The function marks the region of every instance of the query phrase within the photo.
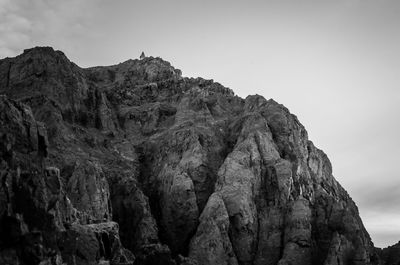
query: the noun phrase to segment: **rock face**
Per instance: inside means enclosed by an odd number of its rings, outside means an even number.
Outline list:
[[[69,186],[65,189],[65,180],[60,174],[59,168],[45,165],[52,164],[48,157],[48,138],[42,123],[35,121],[30,108],[26,105],[8,99],[4,96],[0,96],[0,120],[1,154],[0,219],[1,223],[0,230],[0,264],[62,264],[63,260],[70,264],[96,264],[101,259],[113,259],[115,264],[125,264],[133,261],[133,255],[123,248],[119,240],[118,225],[113,222],[87,224],[105,211],[108,215],[107,201],[102,198],[109,196],[107,183],[88,174],[78,174],[69,180],[79,183],[85,183],[75,188]],[[85,185],[86,189],[82,191],[81,187]]]
[[[284,106],[257,95],[241,99],[230,90],[211,80],[183,78],[180,71],[159,58],[145,57],[140,60],[130,60],[113,66],[82,69],[68,60],[63,53],[48,47],[36,47],[16,57],[0,60],[0,170],[1,174],[0,197],[0,264],[157,264],[310,265],[364,265],[393,264],[381,261],[359,216],[357,206],[332,175],[332,167],[326,155],[309,140],[305,128]]]
[[[400,264],[400,241],[396,244],[383,249],[379,249],[377,250],[383,260],[382,265],[396,265]]]

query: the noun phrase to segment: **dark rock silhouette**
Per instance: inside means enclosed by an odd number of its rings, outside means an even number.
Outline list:
[[[383,261],[382,264],[385,265],[396,265],[400,264],[400,241],[392,246],[390,246],[386,248],[381,249],[377,249],[377,250]]]
[[[234,95],[233,91],[213,81],[200,78],[182,78],[181,71],[159,58],[145,57],[111,66],[82,69],[68,60],[63,53],[48,47],[36,47],[14,58],[0,60],[0,151],[0,264],[161,264],[203,264],[338,265],[393,264],[382,261],[360,219],[356,205],[332,175],[332,167],[326,155],[309,141],[305,127],[282,105],[257,95],[243,99]]]

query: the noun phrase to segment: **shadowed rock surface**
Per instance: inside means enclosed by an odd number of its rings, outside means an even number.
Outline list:
[[[384,262],[381,264],[386,265],[399,265],[400,263],[400,242],[397,242],[399,243],[393,245],[386,248],[381,249],[377,249],[381,257]]]
[[[395,264],[382,261],[360,219],[356,205],[332,175],[332,167],[326,155],[309,141],[305,127],[282,105],[257,95],[243,99],[234,95],[233,91],[211,80],[181,77],[181,71],[159,58],[144,57],[140,60],[129,60],[117,65],[83,69],[68,60],[64,54],[49,47],[36,47],[14,58],[0,60],[0,160],[1,183],[0,190],[0,264],[160,264],[305,265],[362,265]],[[393,256],[384,250],[382,255],[386,260]]]

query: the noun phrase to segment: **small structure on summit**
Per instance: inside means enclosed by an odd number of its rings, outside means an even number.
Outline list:
[[[146,57],[143,51],[140,56],[140,60],[144,59]]]

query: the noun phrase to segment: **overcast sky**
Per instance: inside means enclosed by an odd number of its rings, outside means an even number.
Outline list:
[[[0,0],[0,58],[17,55],[26,48],[39,45],[51,46],[64,52],[73,61],[83,67],[114,64],[139,56],[143,50],[147,55],[160,56],[182,70],[184,76],[210,78],[231,88],[241,97],[256,93],[274,99],[288,107],[305,126],[312,141],[327,153],[333,165],[334,175],[357,203],[364,223],[376,246],[382,247],[400,241],[400,177],[398,169],[400,158],[400,0],[354,0],[232,1],[206,1],[176,0],[170,1],[42,0]]]

